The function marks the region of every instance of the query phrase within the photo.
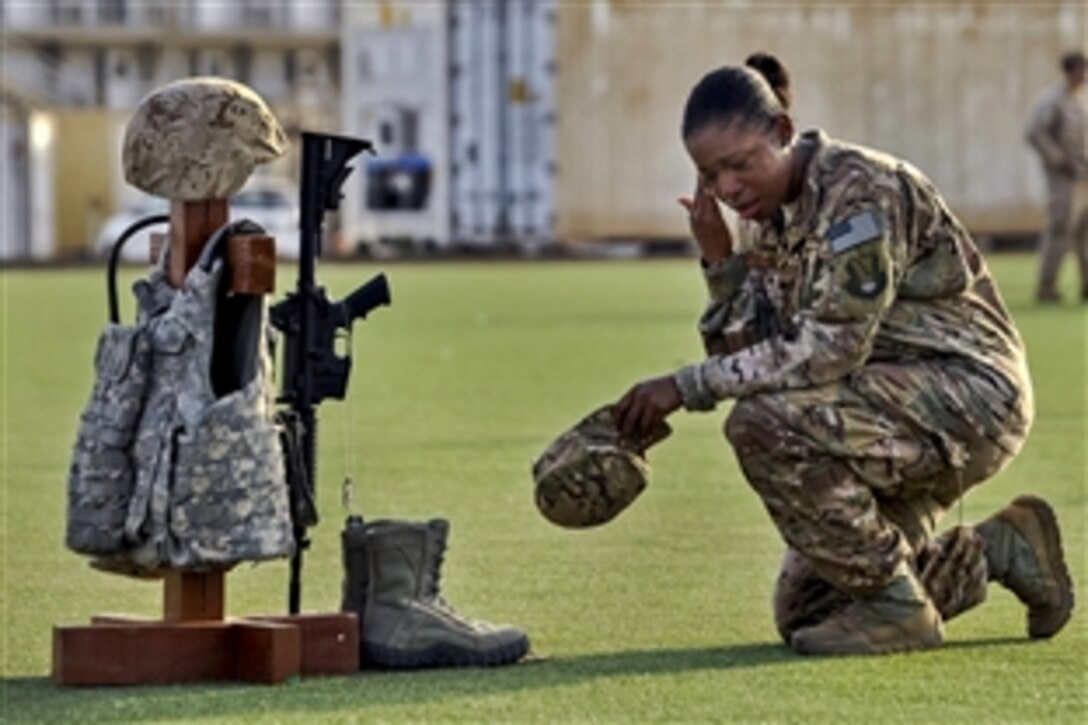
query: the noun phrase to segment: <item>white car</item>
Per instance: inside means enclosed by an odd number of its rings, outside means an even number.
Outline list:
[[[255,177],[230,200],[229,214],[231,220],[246,218],[253,220],[275,239],[277,254],[281,259],[298,260],[299,246],[297,188],[288,180],[270,177]],[[170,213],[168,200],[147,196],[145,203],[137,207],[120,211],[108,218],[100,228],[94,243],[94,252],[100,256],[107,256],[122,233],[133,223],[147,216]],[[157,231],[166,232],[164,224],[146,227],[126,242],[121,251],[121,260],[126,262],[150,264],[150,234]]]

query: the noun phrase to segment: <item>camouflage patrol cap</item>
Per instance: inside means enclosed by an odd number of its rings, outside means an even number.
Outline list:
[[[280,125],[264,101],[247,86],[227,79],[211,77],[195,77],[172,82],[153,91],[141,101],[127,125],[123,143],[122,157],[125,181],[145,192],[172,200],[191,201],[229,198],[243,186],[256,165],[270,161],[282,155],[286,149],[286,137]]]
[[[594,411],[550,444],[533,464],[532,472],[535,483],[535,502],[542,515],[553,523],[564,527],[581,528],[599,525],[611,520],[629,505],[648,485],[650,470],[643,453],[648,447],[668,436],[672,431],[663,421],[645,441],[633,442],[621,438],[612,421],[612,406],[605,406]]]

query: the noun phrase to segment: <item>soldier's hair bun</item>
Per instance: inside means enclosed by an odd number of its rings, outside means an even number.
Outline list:
[[[788,110],[791,104],[792,98],[790,86],[790,75],[787,69],[778,58],[771,54],[762,51],[753,53],[746,58],[745,65],[759,73],[767,82],[782,105],[783,109]]]
[[[751,56],[745,66],[724,66],[708,73],[693,88],[684,107],[682,126],[682,138],[686,140],[709,123],[724,125],[736,121],[757,125],[767,132],[775,129],[779,119],[788,110],[790,103],[789,74],[779,61],[768,54],[758,53]]]

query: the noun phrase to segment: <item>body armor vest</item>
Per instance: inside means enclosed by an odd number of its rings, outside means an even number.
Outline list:
[[[100,336],[95,361],[96,379],[91,398],[82,416],[70,471],[67,545],[77,552],[99,557],[105,568],[136,573],[165,567],[192,570],[230,565],[236,562],[290,556],[294,549],[282,450],[274,417],[268,315],[262,295],[230,295],[224,284],[224,264],[217,254],[222,229],[207,245],[181,289],[170,288],[162,262],[134,287],[139,307],[135,326],[110,325]]]

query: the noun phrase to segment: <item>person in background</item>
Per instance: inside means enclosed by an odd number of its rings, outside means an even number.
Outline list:
[[[1042,498],[1022,496],[977,526],[959,525],[937,537],[936,522],[969,488],[994,476],[1019,452],[1033,419],[1033,398],[1022,340],[977,247],[928,179],[910,164],[880,152],[832,139],[817,129],[797,135],[789,111],[789,73],[775,57],[756,53],[741,67],[724,67],[707,74],[691,91],[683,116],[682,139],[698,173],[694,196],[679,200],[688,213],[710,299],[699,323],[706,359],[634,385],[613,407],[614,422],[623,435],[638,441],[679,407],[707,412],[723,401],[735,400],[724,428],[747,480],[759,495],[787,546],[774,595],[774,620],[785,642],[806,655],[879,653],[940,646],[943,622],[984,600],[988,580],[1003,583],[1027,605],[1029,636],[1048,638],[1065,626],[1074,603],[1055,513]],[[740,217],[736,240],[722,218],[720,201]]]
[[[1061,298],[1056,286],[1062,260],[1072,246],[1080,263],[1081,300],[1088,303],[1088,92],[1085,88],[1086,56],[1080,51],[1063,54],[1060,63],[1064,78],[1049,88],[1032,111],[1026,130],[1027,141],[1038,153],[1046,179],[1048,198],[1048,213],[1047,224],[1040,241],[1040,265],[1036,297],[1039,302],[1059,302]]]

